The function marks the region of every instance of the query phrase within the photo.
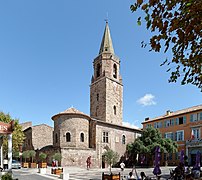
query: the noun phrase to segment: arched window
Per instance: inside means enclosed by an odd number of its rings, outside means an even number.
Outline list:
[[[80,136],[80,141],[83,142],[84,142],[84,133],[81,133]]]
[[[100,75],[101,68],[100,64],[97,64],[96,71],[96,77],[99,77]]]
[[[117,66],[118,65],[114,64],[113,69],[113,77],[116,78],[117,78]]]
[[[125,135],[122,135],[122,144],[126,144],[126,139]]]
[[[55,137],[55,143],[59,142],[58,141],[58,136],[56,132]]]
[[[115,116],[116,114],[116,106],[113,107],[114,113]]]
[[[66,134],[66,142],[71,142],[71,135],[68,131]]]

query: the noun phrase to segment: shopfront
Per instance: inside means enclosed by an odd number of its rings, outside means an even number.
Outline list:
[[[196,160],[196,156],[197,152],[200,152],[201,158],[200,157],[201,163],[202,165],[202,139],[193,139],[195,140],[190,140],[186,141],[186,154],[188,158],[188,161],[189,165],[193,166],[194,165],[195,165]]]

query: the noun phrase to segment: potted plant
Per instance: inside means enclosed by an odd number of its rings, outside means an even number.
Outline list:
[[[59,175],[63,172],[63,168],[59,167],[58,168],[58,164],[61,164],[61,160],[62,158],[61,153],[58,152],[56,153],[52,156],[53,162],[53,167],[51,171],[53,174]],[[56,164],[56,168],[55,166]]]
[[[30,168],[36,168],[37,166],[36,162],[33,161],[35,156],[36,156],[36,152],[34,150],[31,150],[30,149],[29,154],[31,158]]]
[[[25,150],[22,154],[22,156],[24,159],[23,167],[25,168],[29,168],[29,163],[27,162],[27,158],[31,157],[30,156],[28,149],[26,152]]]
[[[54,154],[52,158],[58,162],[57,164],[56,162],[56,166],[61,165],[61,161],[62,157],[61,153],[58,152]]]
[[[102,177],[104,179],[110,180],[113,179],[120,179],[120,173],[118,174],[113,174],[111,170],[112,165],[113,165],[118,162],[119,156],[120,155],[116,152],[110,149],[109,149],[103,153],[104,161],[105,162],[109,165],[110,169],[108,170],[110,170],[110,174],[104,174],[103,172]]]
[[[46,168],[47,167],[47,163],[43,161],[45,161],[46,160],[47,154],[42,152],[39,154],[39,158],[41,161],[39,164],[39,168]]]

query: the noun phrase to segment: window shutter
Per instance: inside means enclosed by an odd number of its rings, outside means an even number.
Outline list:
[[[190,117],[190,122],[193,122],[193,114],[191,114]]]
[[[174,119],[171,119],[171,125],[174,126]]]
[[[174,138],[173,137],[173,133],[171,133],[171,137],[172,141]]]
[[[162,123],[161,121],[159,126],[160,126],[161,129],[162,127]]]
[[[202,120],[202,111],[200,114],[200,120]]]
[[[164,127],[167,127],[166,124],[167,121],[164,121]]]
[[[184,142],[184,131],[182,131],[182,139]]]
[[[177,131],[175,134],[175,141],[177,141]]]
[[[180,124],[179,123],[179,118],[176,118],[176,125]]]
[[[183,119],[183,124],[186,124],[186,116],[184,116]]]

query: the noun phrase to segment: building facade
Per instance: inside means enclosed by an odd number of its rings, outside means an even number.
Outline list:
[[[108,23],[107,21],[98,56],[94,59],[93,64],[94,72],[92,76],[90,88],[90,115],[87,115],[74,108],[70,108],[53,116],[52,119],[54,121],[53,144],[53,148],[58,149],[62,155],[62,166],[75,166],[86,167],[86,160],[88,156],[91,156],[93,167],[105,167],[105,165],[102,154],[109,148],[119,153],[120,157],[123,156],[126,151],[126,145],[134,141],[137,136],[141,134],[141,130],[130,127],[126,127],[122,125],[123,117],[122,118],[123,110],[123,88],[122,79],[120,73],[120,59],[115,55]]]
[[[196,153],[199,151],[202,155],[202,105],[192,107],[173,112],[169,111],[167,111],[165,115],[154,118],[153,119],[145,118],[145,121],[141,124],[143,124],[143,129],[147,128],[148,126],[152,126],[155,128],[159,129],[159,130],[164,138],[169,138],[177,142],[178,144],[178,152],[174,154],[170,154],[168,157],[168,162],[170,165],[174,165],[178,163],[179,161],[180,156],[180,152],[183,150],[187,156],[188,164],[193,165],[195,164],[196,157]],[[166,155],[164,155],[164,159],[165,161]]]
[[[49,126],[45,124],[42,124],[33,126],[32,125],[30,122],[28,123],[21,124],[23,125],[21,126],[26,125],[26,127],[23,132],[24,132],[26,138],[25,138],[22,149],[23,151],[28,150],[40,150],[45,147],[53,144],[53,127]],[[31,125],[31,126],[27,126],[27,125]]]

